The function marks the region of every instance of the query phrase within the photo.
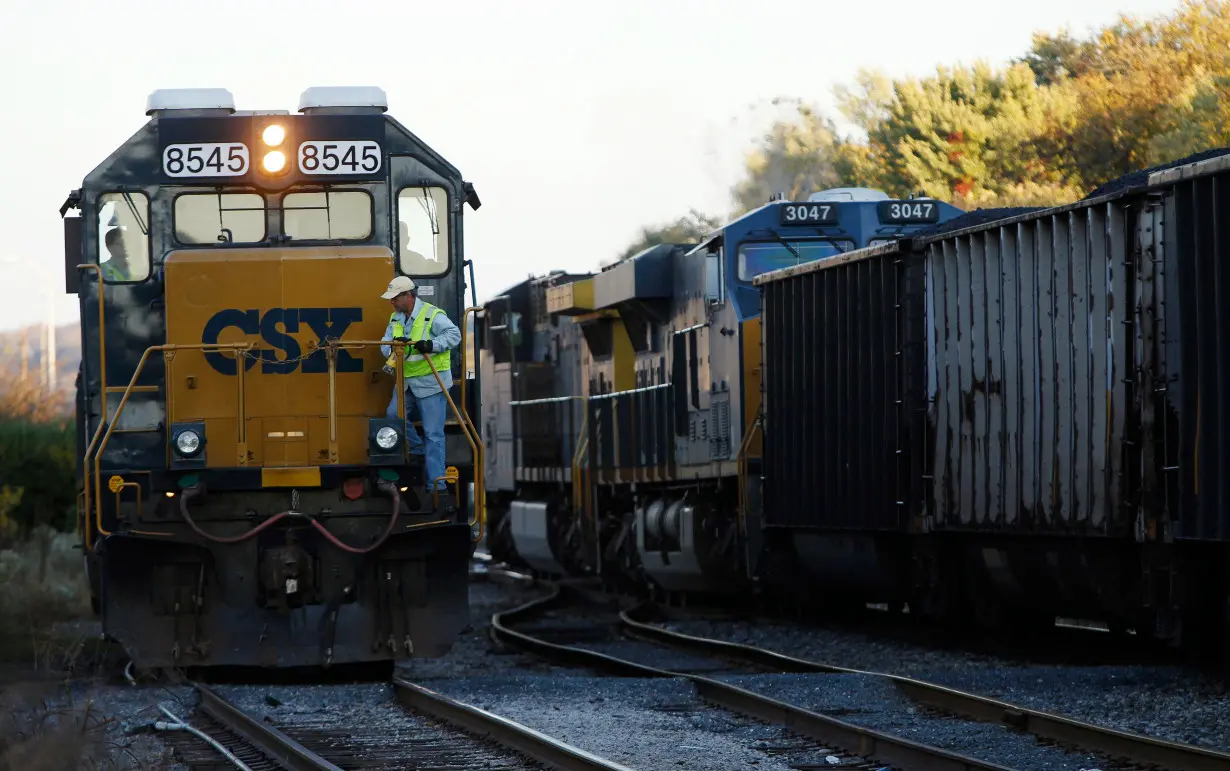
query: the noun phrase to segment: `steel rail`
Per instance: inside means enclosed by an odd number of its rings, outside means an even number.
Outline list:
[[[604,759],[508,719],[456,700],[395,676],[392,683],[398,701],[409,709],[456,726],[471,734],[490,739],[502,746],[560,771],[633,771],[627,767]],[[323,758],[273,726],[252,717],[204,685],[192,683],[200,698],[200,709],[276,763],[291,771],[342,771],[341,767]]]
[[[782,725],[801,735],[839,747],[853,754],[917,771],[1012,771],[1008,768],[849,723],[716,680],[699,675],[654,668],[582,648],[548,642],[511,628],[510,622],[531,617],[561,603],[562,590],[561,584],[553,584],[553,591],[548,596],[534,600],[510,610],[492,615],[490,633],[496,640],[551,660],[599,670],[626,677],[679,678],[691,681],[700,697],[726,709],[754,718]]]
[[[889,680],[904,694],[918,704],[980,722],[1003,724],[1037,737],[1136,763],[1150,764],[1175,771],[1230,771],[1230,753],[1223,752],[1109,728],[900,675],[842,667],[794,657],[758,647],[675,632],[638,619],[655,607],[651,604],[643,603],[632,610],[621,612],[620,623],[624,632],[638,639],[670,645],[681,649],[734,659],[751,665],[788,672],[809,672],[869,675]]]
[[[326,760],[277,729],[250,716],[204,685],[193,683],[200,699],[200,707],[202,711],[235,733],[275,762],[292,771],[343,771],[340,767]]]
[[[605,759],[560,741],[519,723],[471,705],[460,702],[437,692],[395,677],[393,683],[398,700],[408,708],[451,724],[473,734],[488,738],[503,746],[560,771],[632,771],[632,769]]]

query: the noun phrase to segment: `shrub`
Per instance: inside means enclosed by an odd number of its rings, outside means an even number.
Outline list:
[[[65,420],[58,422],[34,422],[27,419],[0,418],[0,490],[4,491],[0,499],[0,515],[23,533],[40,523],[64,530],[74,527],[75,510],[76,440],[72,423]],[[0,519],[0,539],[7,525]]]
[[[57,533],[47,526],[38,526],[29,537],[11,548],[0,550],[0,641],[0,659],[31,666],[40,670],[62,671],[73,664],[89,635],[74,623],[92,617],[82,555],[76,535],[71,533]]]

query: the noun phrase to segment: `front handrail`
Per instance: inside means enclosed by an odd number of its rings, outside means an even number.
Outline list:
[[[340,350],[356,348],[378,347],[389,343],[389,341],[344,341],[330,338],[319,348],[325,351],[327,363],[329,395],[328,404],[329,446],[328,451],[330,464],[337,464],[339,457],[337,438],[337,412],[336,397],[337,355]],[[406,418],[404,357],[406,352],[402,346],[392,346],[395,365],[394,374],[397,381],[396,396],[398,417],[404,425]]]
[[[88,526],[89,511],[93,502],[95,528],[102,537],[113,535],[102,526],[101,457],[122,414],[151,353],[187,350],[233,351],[238,352],[252,348],[252,343],[216,343],[212,344],[167,344],[149,347],[144,351],[122,396],[112,419],[107,421],[106,391],[102,395],[102,420],[99,427],[99,432],[105,424],[107,428],[99,443],[97,434],[86,451],[84,467],[88,469],[89,460],[92,452],[94,465],[93,472],[94,496],[91,502],[89,491],[89,476],[87,470],[86,499],[87,522],[86,533],[86,548],[93,552],[93,543]],[[241,390],[237,414],[242,426],[246,411]],[[244,369],[237,356],[237,366],[239,370]],[[238,436],[243,437],[242,429]]]
[[[746,536],[745,512],[746,508],[746,500],[747,452],[754,436],[760,429],[762,424],[763,410],[757,412],[752,424],[748,429],[741,443],[738,455],[738,494],[737,523],[740,536]]]
[[[464,413],[458,409],[452,398],[444,387],[440,375],[430,357],[425,357],[451,409],[461,422],[472,450],[474,460],[475,496],[475,510],[474,519],[468,523],[472,531],[476,523],[478,526],[478,534],[473,539],[475,543],[481,542],[484,535],[485,525],[485,501],[484,456],[481,437],[469,432],[473,427],[467,416],[463,417]],[[433,494],[435,485],[433,481]]]
[[[472,530],[475,524],[479,524],[479,534],[475,541],[481,541],[484,529],[485,511],[484,458],[481,438],[463,407],[459,409],[445,387],[439,372],[429,357],[424,357],[439,385],[471,448],[475,471],[475,516],[469,523]],[[328,356],[330,362],[331,384],[334,378],[336,350],[340,349],[390,345],[396,357],[397,394],[399,418],[405,421],[405,375],[403,363],[404,347],[387,340],[373,341],[355,341],[328,339],[322,347],[335,349]],[[330,400],[330,420],[334,422],[336,409],[331,385]],[[431,485],[435,493],[435,480]]]
[[[103,395],[103,419],[85,454],[84,465],[86,470],[85,491],[86,516],[85,531],[87,549],[93,551],[89,520],[90,509],[93,508],[95,531],[104,537],[112,535],[102,524],[101,457],[122,414],[151,353],[162,352],[169,358],[174,352],[184,350],[245,352],[253,347],[251,343],[218,343],[214,344],[166,344],[147,348],[139,361],[110,422],[106,421],[106,394]],[[485,509],[484,458],[479,435],[463,409],[459,409],[444,387],[439,373],[428,357],[429,365],[470,445],[475,463],[475,518],[469,522],[470,527],[479,524],[478,540],[482,539]],[[339,349],[386,345],[390,341],[346,341],[328,340],[324,346],[329,364],[329,413],[331,462],[337,461],[336,402],[336,354]],[[402,363],[404,352],[400,346],[393,346],[397,364],[396,374],[398,382],[398,411],[400,419],[405,420],[404,367]],[[246,408],[241,377],[239,377],[239,400],[236,417],[240,427],[237,436],[241,447],[245,442]],[[93,455],[93,501],[90,495],[89,461]],[[243,366],[237,355],[237,368],[242,375]],[[104,424],[107,429],[98,440]]]

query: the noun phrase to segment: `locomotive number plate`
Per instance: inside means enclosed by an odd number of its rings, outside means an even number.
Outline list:
[[[831,204],[813,203],[789,203],[781,205],[781,224],[786,225],[829,224],[836,222],[836,207]]]
[[[377,142],[368,140],[358,141],[330,141],[314,140],[301,143],[298,152],[298,168],[301,173],[307,175],[341,175],[372,174],[380,170],[382,163],[381,147]]]
[[[172,144],[167,146],[162,153],[162,165],[164,173],[171,177],[224,177],[241,176],[247,173],[249,166],[249,150],[245,144],[237,142],[220,143]]]
[[[920,201],[893,201],[877,203],[879,221],[906,224],[921,224],[938,222],[939,211],[938,207],[934,202]]]

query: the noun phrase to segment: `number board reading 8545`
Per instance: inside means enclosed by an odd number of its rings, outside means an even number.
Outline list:
[[[781,206],[780,215],[782,225],[802,225],[833,224],[837,222],[837,207],[828,203],[810,203],[786,203]]]
[[[884,201],[877,204],[877,217],[881,222],[897,224],[928,224],[938,222],[939,216],[939,206],[933,201],[912,200],[914,201]]]
[[[245,144],[238,142],[225,142],[221,143],[204,143],[170,144],[162,152],[162,165],[164,173],[168,176],[176,178],[191,177],[231,177],[242,176],[247,173],[249,166],[249,150]]]
[[[368,140],[354,141],[340,141],[314,140],[301,143],[298,152],[298,168],[301,173],[309,175],[369,175],[378,172],[382,165],[381,147],[377,142]]]

